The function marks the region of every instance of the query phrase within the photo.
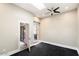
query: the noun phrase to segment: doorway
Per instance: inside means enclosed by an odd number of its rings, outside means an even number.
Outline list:
[[[20,41],[23,42],[24,42],[24,35],[25,37],[24,30],[25,30],[28,37],[29,37],[29,24],[25,23],[20,23]]]
[[[34,24],[34,40],[39,40],[40,28],[40,23],[35,21],[33,22]]]

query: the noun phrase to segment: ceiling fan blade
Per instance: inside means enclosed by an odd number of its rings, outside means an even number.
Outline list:
[[[58,7],[53,10],[57,10],[61,7]]]
[[[58,11],[54,11],[54,13],[61,13]]]
[[[49,10],[51,12],[53,11],[49,9],[46,10]]]

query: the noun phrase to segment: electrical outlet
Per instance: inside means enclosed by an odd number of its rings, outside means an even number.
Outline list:
[[[1,50],[3,51],[3,53],[7,50],[5,49]]]
[[[2,52],[1,50],[0,55],[4,54],[6,51],[6,49],[2,49]]]

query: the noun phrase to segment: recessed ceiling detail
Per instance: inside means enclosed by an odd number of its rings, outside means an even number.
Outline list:
[[[47,17],[51,15],[55,15],[58,14],[72,10],[77,8],[78,7],[78,3],[44,3],[42,6],[43,8],[39,9],[36,7],[31,3],[16,3],[14,4],[26,10],[27,11],[31,12],[32,13],[37,17],[42,18]],[[40,6],[38,7],[40,8]],[[40,4],[39,3],[39,5],[40,5]]]
[[[45,7],[46,6],[42,3],[32,3],[32,5],[33,5],[40,10],[44,9]]]

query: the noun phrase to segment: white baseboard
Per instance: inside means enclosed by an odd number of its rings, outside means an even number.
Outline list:
[[[77,47],[77,52],[79,56],[79,49]]]
[[[77,50],[77,51],[79,55],[79,49],[75,47],[65,45],[56,43],[49,42],[41,40],[40,39],[37,43],[29,45],[32,46],[36,45],[42,42],[47,43],[49,44],[58,46],[68,48],[72,49]],[[6,54],[0,55],[3,56],[5,56],[3,55],[7,56],[11,55],[20,51],[24,50],[26,48],[21,48],[23,49],[17,49]]]
[[[70,46],[62,44],[56,43],[45,41],[42,40],[41,42],[44,42],[49,44],[58,46],[68,48],[76,50],[78,49],[75,47]]]
[[[11,51],[7,53],[5,53],[1,55],[0,56],[9,56],[16,53],[21,51],[27,48],[25,47],[24,43],[21,42],[22,45],[20,46],[21,47],[13,51]],[[40,41],[36,42],[35,44],[31,44],[30,47],[36,45],[40,43]]]
[[[57,43],[50,42],[42,40],[43,41],[39,41],[41,42],[48,43],[49,44],[58,46],[71,49],[76,50],[79,54],[79,49],[75,47],[70,46]]]

